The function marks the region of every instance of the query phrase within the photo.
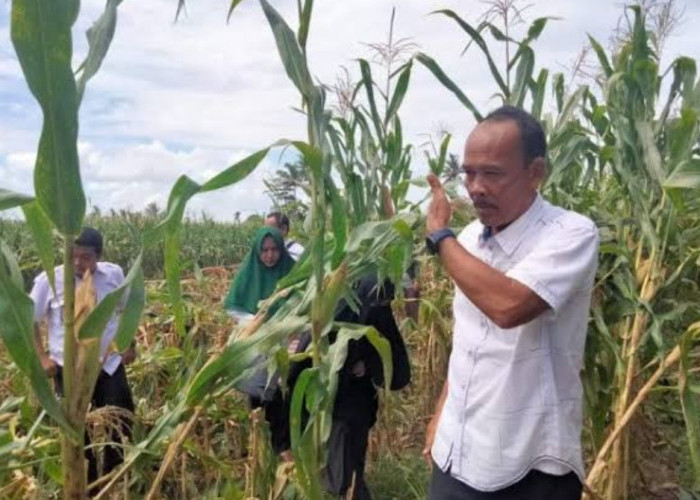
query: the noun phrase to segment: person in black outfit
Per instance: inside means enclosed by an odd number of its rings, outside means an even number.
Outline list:
[[[327,445],[329,451],[327,464],[324,473],[324,484],[328,492],[337,495],[345,495],[354,483],[353,500],[370,500],[371,495],[365,481],[364,472],[369,433],[376,421],[378,406],[377,387],[383,387],[385,382],[381,359],[376,350],[365,337],[350,341],[346,360],[339,374],[339,383],[334,407],[331,434]],[[367,276],[359,282],[356,290],[360,304],[359,312],[354,311],[347,303],[341,303],[335,321],[351,322],[373,327],[390,343],[393,368],[389,389],[398,390],[410,384],[410,366],[407,351],[392,312],[391,303],[394,297],[394,285],[387,281],[380,286],[375,276]]]
[[[365,481],[364,472],[369,433],[376,421],[378,406],[377,387],[383,387],[385,382],[381,358],[368,340],[364,338],[349,341],[346,360],[340,370],[337,390],[333,408],[331,433],[327,445],[328,451],[327,462],[323,472],[323,484],[327,492],[336,495],[345,495],[354,483],[353,500],[371,500],[371,495]],[[358,282],[354,289],[359,302],[357,311],[343,300],[339,305],[334,319],[338,322],[352,323],[374,327],[390,344],[393,368],[390,390],[399,390],[410,383],[410,365],[406,348],[393,315],[391,304],[394,297],[394,286],[388,281],[379,286],[375,275],[368,275]],[[309,359],[291,365],[288,380],[288,389],[284,394],[277,384],[267,385],[267,370],[260,370],[247,384],[238,388],[248,393],[253,407],[263,406],[269,427],[272,449],[284,458],[291,447],[289,423],[289,402],[296,381],[303,370],[312,366]],[[295,352],[303,352],[308,346],[311,337],[308,332],[300,336]],[[332,330],[329,335],[329,341],[333,344],[338,333]],[[303,414],[302,418],[305,422],[309,414]]]

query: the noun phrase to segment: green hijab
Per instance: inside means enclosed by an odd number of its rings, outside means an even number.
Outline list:
[[[234,278],[224,301],[224,309],[241,309],[253,314],[257,313],[259,301],[266,299],[272,294],[279,280],[289,272],[295,263],[285,247],[282,235],[275,227],[265,226],[257,231],[251,248]],[[264,239],[270,236],[281,253],[279,261],[272,267],[265,266],[261,260],[261,252]]]

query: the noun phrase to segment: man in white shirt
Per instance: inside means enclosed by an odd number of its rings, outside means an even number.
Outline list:
[[[288,216],[278,211],[267,214],[264,225],[276,227],[281,232],[285,242],[285,247],[290,256],[296,261],[298,261],[304,251],[304,247],[294,240],[288,238],[290,223]]]
[[[34,302],[35,342],[41,363],[48,375],[55,379],[57,393],[62,394],[63,349],[64,345],[63,302],[64,283],[63,266],[57,266],[55,270],[55,295],[50,286],[46,272],[42,272],[35,280],[34,285],[30,294]],[[134,345],[121,354],[109,351],[118,326],[118,312],[109,320],[101,339],[101,355],[103,362],[102,369],[97,379],[92,399],[92,409],[108,406],[120,407],[133,413],[134,406],[124,367],[135,359],[135,350]],[[103,248],[103,237],[96,229],[84,228],[75,244],[73,254],[76,276],[76,287],[88,269],[93,275],[93,281],[97,302],[101,301],[107,294],[121,285],[124,280],[124,273],[119,265],[99,261]],[[107,473],[123,461],[121,449],[111,446],[104,447],[103,475]],[[87,447],[86,454],[89,462],[88,471],[88,481],[93,482],[98,478],[97,461],[91,449]],[[49,354],[44,351],[39,325],[43,320],[47,320]],[[122,423],[121,434],[130,436],[131,420],[120,416]],[[120,433],[115,430],[110,438],[115,442],[121,442]]]
[[[466,175],[466,187],[480,219],[467,226],[457,238],[447,227],[451,216],[450,204],[437,178],[429,176],[433,198],[427,214],[428,248],[438,256],[456,286],[453,308],[455,323],[448,375],[437,408],[427,430],[424,455],[434,463],[429,496],[434,500],[495,499],[580,500],[584,475],[580,439],[582,420],[582,388],[579,376],[582,362],[592,289],[596,272],[599,236],[595,224],[583,216],[552,205],[540,197],[537,190],[545,174],[546,143],[543,129],[530,114],[506,105],[490,114],[475,128],[466,142],[463,167]]]

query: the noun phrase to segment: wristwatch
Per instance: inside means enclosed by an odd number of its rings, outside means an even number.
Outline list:
[[[439,246],[440,242],[447,238],[454,238],[456,237],[454,233],[451,229],[447,228],[443,228],[432,232],[427,235],[425,243],[428,250],[430,254],[435,255],[439,252]]]

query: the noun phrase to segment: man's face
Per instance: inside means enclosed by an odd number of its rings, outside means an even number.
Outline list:
[[[275,266],[280,259],[281,255],[281,250],[277,246],[274,241],[272,237],[268,236],[263,239],[261,251],[260,255],[260,259],[265,266],[270,268]]]
[[[515,220],[527,210],[533,201],[540,183],[544,175],[544,159],[538,158],[525,167],[520,139],[519,130],[515,122],[510,121],[487,121],[478,125],[470,135],[465,146],[463,168],[466,175],[465,185],[481,222],[497,231]]]
[[[94,248],[76,245],[73,249],[73,258],[76,274],[82,277],[87,269],[94,273],[99,257]]]
[[[285,237],[286,239],[288,232],[288,227],[284,225],[279,224],[279,223],[276,217],[272,216],[265,218],[265,225],[277,228],[281,233],[284,239]]]

